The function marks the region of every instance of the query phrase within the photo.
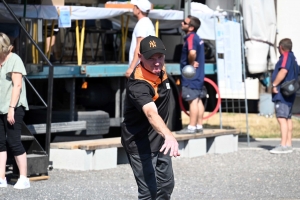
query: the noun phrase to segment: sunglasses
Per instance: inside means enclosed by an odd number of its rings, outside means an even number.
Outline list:
[[[190,25],[184,20],[181,22],[185,25]]]

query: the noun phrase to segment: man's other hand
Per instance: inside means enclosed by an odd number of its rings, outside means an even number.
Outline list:
[[[194,68],[198,68],[199,67],[199,63],[196,61],[194,61],[192,66],[194,66]]]
[[[272,93],[273,93],[277,94],[278,92],[277,86],[275,87],[276,86],[272,87]]]

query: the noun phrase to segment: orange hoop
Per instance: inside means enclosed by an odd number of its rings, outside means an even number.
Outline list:
[[[210,79],[205,77],[204,80],[206,82],[207,82],[212,85],[218,95],[218,99],[217,104],[214,110],[208,115],[203,117],[203,121],[205,119],[207,119],[211,117],[217,112],[219,108],[221,103],[221,99],[219,90],[217,85]],[[189,116],[189,112],[188,114],[187,112],[183,105],[181,94],[180,94],[179,98],[179,102],[181,109],[185,114]]]

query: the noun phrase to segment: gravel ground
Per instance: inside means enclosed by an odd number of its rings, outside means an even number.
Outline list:
[[[174,159],[173,163],[176,185],[171,199],[183,200],[202,199],[300,199],[300,192],[299,188],[300,180],[300,150],[297,150],[290,154],[280,155],[273,155],[263,149],[254,150],[244,149],[239,149],[238,152],[219,155],[208,155],[191,159],[185,158],[178,158]],[[11,184],[6,188],[0,188],[0,199],[62,199],[81,199],[126,200],[137,199],[137,189],[130,166],[126,164],[113,169],[83,172],[82,171],[54,170],[49,172],[50,180],[31,182],[31,188],[26,190],[15,190]]]

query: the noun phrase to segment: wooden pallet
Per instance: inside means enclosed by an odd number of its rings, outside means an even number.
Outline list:
[[[51,177],[44,175],[42,176],[40,176],[28,177],[30,181],[36,181],[47,180]],[[18,179],[17,178],[14,178],[10,179],[10,182],[14,182],[13,183],[17,182]]]

